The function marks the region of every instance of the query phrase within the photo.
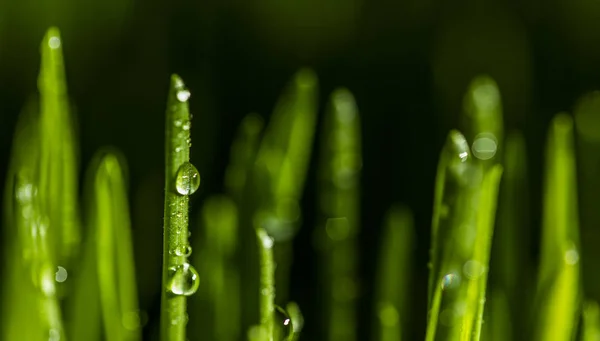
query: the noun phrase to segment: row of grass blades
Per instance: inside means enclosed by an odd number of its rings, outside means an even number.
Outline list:
[[[479,340],[481,334],[491,242],[493,234],[496,200],[502,169],[495,159],[502,134],[502,122],[499,93],[496,84],[488,77],[477,77],[472,83],[465,97],[464,131],[473,141],[470,149],[466,138],[458,131],[451,131],[441,153],[436,181],[432,230],[431,267],[429,289],[429,311],[426,340],[453,340],[460,341]]]
[[[238,340],[247,328],[250,338],[297,338],[302,327],[303,319],[298,306],[292,302],[284,309],[273,304],[266,306],[260,302],[272,299],[282,305],[287,299],[288,278],[292,260],[292,239],[300,225],[300,210],[299,206],[311,152],[317,108],[316,98],[317,82],[313,72],[305,69],[298,72],[286,90],[281,96],[267,127],[263,129],[263,120],[256,114],[250,114],[243,119],[231,149],[229,165],[226,170],[225,181],[226,194],[217,195],[207,199],[201,211],[202,238],[198,243],[197,263],[205,283],[200,290],[194,318],[202,330],[201,335],[221,340]],[[256,239],[256,229],[274,239],[275,246],[270,252],[274,258],[277,294],[260,289],[261,264],[264,260],[261,244],[240,241]],[[294,328],[283,328],[290,336],[276,335],[277,328],[270,328],[271,324],[265,321],[266,308],[276,325],[280,326],[286,319],[277,316],[291,316],[289,323]],[[256,326],[258,321],[266,327],[261,329]],[[264,329],[264,335],[255,331]]]
[[[346,89],[337,89],[331,96],[327,113],[324,119],[319,169],[318,210],[320,217],[317,233],[317,241],[322,253],[321,281],[324,292],[324,318],[326,329],[326,339],[332,341],[349,341],[356,340],[357,312],[356,304],[359,287],[357,272],[358,257],[356,243],[360,220],[360,206],[359,183],[362,164],[360,123],[358,110],[353,95]]]
[[[39,99],[27,105],[21,115],[13,143],[11,163],[8,174],[5,199],[5,229],[7,244],[7,274],[2,301],[3,340],[56,340],[65,338],[65,331],[60,306],[66,283],[62,283],[67,273],[67,269],[72,270],[80,238],[77,192],[77,163],[75,133],[72,126],[66,88],[60,36],[57,29],[53,28],[46,33],[41,46],[41,67],[38,81]]]
[[[94,340],[100,338],[103,320],[105,338],[109,340],[134,340],[140,338],[129,221],[127,199],[120,163],[113,153],[106,153],[92,165],[86,191],[88,197],[87,238],[81,263],[76,261],[81,247],[81,236],[77,193],[78,169],[75,133],[69,107],[62,53],[62,41],[57,28],[50,28],[46,34],[41,45],[41,66],[38,84],[40,101],[31,101],[21,114],[14,138],[5,196],[5,228],[7,244],[7,275],[2,296],[2,340]],[[63,322],[63,315],[69,315],[69,326]],[[70,292],[76,293],[70,298],[66,296]]]

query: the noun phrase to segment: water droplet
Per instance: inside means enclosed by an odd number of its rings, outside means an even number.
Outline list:
[[[442,290],[445,290],[453,288],[457,283],[459,279],[459,278],[456,274],[450,273],[451,274],[447,274],[442,278],[441,285]]]
[[[55,275],[55,281],[60,283],[65,282],[68,276],[68,273],[66,269],[64,267],[58,266]]]
[[[456,130],[453,130],[449,133],[446,145],[449,151],[453,157],[458,157],[461,163],[467,162],[469,155],[469,147],[467,141],[463,134]]]
[[[191,255],[192,251],[192,247],[189,245],[181,245],[174,250],[175,255],[178,256],[183,256],[188,257]]]
[[[497,149],[497,141],[494,135],[489,133],[483,133],[477,135],[472,145],[472,149],[473,155],[477,158],[481,160],[488,160],[495,156]]]
[[[59,37],[54,36],[49,39],[48,44],[51,49],[58,49],[61,45],[61,41]]]
[[[176,177],[176,189],[179,194],[184,195],[190,195],[196,192],[199,187],[200,183],[200,175],[197,169],[190,162],[184,162],[180,167],[177,172]]]
[[[169,291],[176,295],[190,296],[196,292],[199,286],[200,279],[197,271],[188,263],[184,263],[184,264],[170,268],[170,280],[168,281],[167,288]]]
[[[60,334],[60,332],[56,329],[50,329],[48,333],[48,341],[58,341],[61,339]]]
[[[190,98],[191,94],[188,89],[180,89],[182,90],[178,90],[176,95],[177,99],[181,102],[185,102]]]
[[[180,120],[175,120],[174,123],[175,127],[181,127],[182,123],[182,121]]]
[[[182,129],[187,131],[188,130],[191,128],[191,122],[188,120],[184,122],[182,126]]]
[[[182,151],[182,148],[180,147],[176,147],[175,152],[178,153]]]
[[[468,279],[475,280],[479,278],[485,271],[486,270],[484,265],[477,261],[473,260],[468,260],[463,266],[463,271],[465,275]]]
[[[278,306],[275,306],[274,315],[275,313],[275,319],[274,340],[283,341],[287,339],[292,332],[292,322],[290,317],[286,311],[282,308]]]
[[[564,258],[565,262],[569,265],[574,265],[578,263],[579,259],[579,255],[578,251],[575,248],[571,248],[565,252]]]

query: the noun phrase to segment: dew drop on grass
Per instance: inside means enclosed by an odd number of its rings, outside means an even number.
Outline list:
[[[292,322],[290,317],[288,313],[282,308],[278,306],[275,306],[274,315],[275,313],[275,328],[274,333],[275,335],[274,340],[283,341],[287,339],[292,332]]]
[[[55,281],[61,283],[67,280],[68,274],[67,270],[63,267],[62,266],[58,266],[55,275]]]
[[[54,36],[49,39],[48,44],[51,49],[58,49],[61,45],[61,41],[59,37]]]
[[[574,248],[571,248],[565,252],[564,259],[567,265],[574,265],[578,263],[579,259],[579,255],[578,251]]]
[[[451,274],[447,274],[442,278],[441,285],[442,290],[445,290],[453,288],[458,281],[458,277],[456,274],[450,273]]]
[[[197,271],[188,263],[184,263],[184,264],[172,267],[169,269],[170,273],[170,278],[167,285],[167,289],[172,293],[176,295],[189,296],[195,293],[199,286],[200,279]]]
[[[489,133],[483,133],[477,135],[472,145],[472,152],[475,157],[481,160],[488,160],[494,157],[497,151],[497,141],[494,135]]]
[[[182,90],[178,90],[176,96],[179,102],[185,102],[190,98],[191,94],[188,89],[180,89]]]
[[[188,257],[191,255],[192,251],[192,247],[189,245],[181,245],[176,248],[175,247],[174,254],[177,256],[183,256]]]
[[[485,266],[479,262],[475,260],[468,260],[463,266],[463,272],[468,279],[473,280],[479,279],[483,274],[485,271]]]
[[[176,184],[175,182],[177,192],[182,195],[190,195],[196,192],[199,187],[200,183],[200,175],[198,171],[195,166],[188,162],[184,162],[180,167],[177,172],[176,177]]]
[[[399,314],[395,306],[391,302],[387,302],[380,305],[378,313],[379,320],[382,326],[391,327],[398,325],[399,321]]]

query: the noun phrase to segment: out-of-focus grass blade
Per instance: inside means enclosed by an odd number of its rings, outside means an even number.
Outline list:
[[[62,52],[62,42],[58,28],[50,28],[44,37],[41,47],[42,60],[38,83],[40,95],[40,157],[39,190],[41,210],[49,217],[49,234],[52,239],[51,252],[56,252],[58,264],[68,268],[70,260],[76,255],[80,240],[80,225],[78,211],[77,185],[78,181],[75,132],[72,126],[72,118],[70,113]]]
[[[231,147],[230,158],[225,177],[225,186],[229,194],[235,199],[236,203],[241,204],[245,188],[256,158],[256,156],[264,123],[261,117],[256,114],[248,114],[242,121],[238,130],[237,135]]]
[[[106,339],[115,341],[132,340],[137,340],[141,339],[139,324],[137,294],[131,235],[128,200],[124,176],[119,158],[110,152],[99,157],[93,181],[93,194],[90,223],[93,227],[93,233],[89,236],[96,241],[96,266],[103,322]]]
[[[600,274],[597,270],[597,261],[600,257],[600,249],[596,246],[600,244],[600,215],[598,209],[598,203],[600,199],[600,179],[598,175],[600,171],[600,90],[583,95],[578,101],[574,110],[574,119],[577,136],[576,145],[579,191],[579,203],[581,242],[581,269],[583,274],[582,278],[584,291],[587,297],[596,301],[600,301]]]
[[[575,334],[578,308],[581,300],[579,253],[579,224],[577,208],[577,189],[574,148],[573,143],[573,122],[570,116],[563,113],[556,116],[552,121],[547,142],[545,188],[540,267],[537,289],[537,307],[535,311],[536,319],[534,340],[548,340],[565,341],[572,340]]]
[[[238,245],[238,212],[235,203],[228,196],[220,195],[208,198],[205,202],[201,213],[203,236],[202,241],[199,245],[195,263],[199,264],[199,273],[204,283],[199,289],[198,295],[202,302],[206,302],[207,310],[199,312],[199,319],[194,322],[194,326],[201,330],[203,338],[225,341],[239,340],[241,334],[240,327],[240,307],[242,303],[240,297],[240,278],[239,269],[235,258]]]
[[[290,341],[297,341],[304,326],[304,318],[298,304],[294,302],[287,303],[286,309],[291,319],[292,326],[292,330],[288,339]]]
[[[3,278],[4,283],[1,303],[2,315],[2,339],[7,341],[18,340],[44,341],[65,338],[60,308],[56,292],[54,259],[50,247],[51,243],[48,225],[48,219],[41,208],[41,198],[39,188],[39,160],[40,150],[39,121],[35,112],[35,105],[29,105],[25,109],[20,118],[13,144],[10,168],[8,174],[5,202],[4,220],[6,241],[7,273]]]
[[[342,340],[351,341],[356,339],[356,303],[358,283],[356,276],[357,268],[356,236],[359,229],[359,177],[362,164],[360,122],[355,100],[347,89],[338,89],[332,95],[322,133],[323,141],[320,158],[319,173],[320,185],[318,202],[321,219],[319,229],[324,247],[322,277],[325,294],[325,308],[327,332],[327,340],[334,341]]]
[[[388,211],[379,259],[377,283],[376,312],[378,319],[374,333],[373,340],[388,341],[398,341],[406,339],[407,318],[410,287],[409,282],[412,269],[412,250],[414,246],[414,224],[412,215],[408,208],[401,206],[394,206]]]
[[[493,232],[497,193],[502,169],[500,165],[495,165],[484,172],[483,165],[470,159],[468,147],[464,138],[460,133],[452,130],[442,153],[440,164],[446,168],[439,169],[436,190],[434,223],[432,247],[439,249],[432,251],[432,277],[430,309],[426,340],[455,340],[459,341],[479,340],[484,306],[491,239]]]
[[[317,112],[317,78],[313,71],[303,68],[295,75],[293,80],[281,96],[267,126],[256,157],[255,184],[258,190],[257,197],[251,200],[257,200],[254,219],[280,244],[274,251],[275,260],[277,264],[276,277],[279,289],[277,301],[281,303],[287,300],[289,273],[292,261],[292,245],[291,240],[299,228],[300,214],[299,201],[302,194],[312,148]]]
[[[582,312],[583,316],[583,320],[582,341],[596,341],[600,340],[600,308],[597,302],[593,301],[588,301],[584,303]]]
[[[513,340],[513,337],[524,336],[525,330],[529,328],[524,321],[528,320],[527,312],[530,308],[531,301],[530,296],[531,283],[529,279],[533,270],[528,262],[529,234],[527,176],[527,161],[525,141],[523,136],[519,133],[512,133],[507,136],[504,157],[504,170],[503,179],[500,190],[497,225],[492,252],[491,276],[493,279],[490,288],[492,298],[489,302],[491,312],[487,318],[484,327],[490,329],[486,341],[495,340]]]

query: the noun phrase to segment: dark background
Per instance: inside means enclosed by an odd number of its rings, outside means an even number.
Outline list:
[[[221,192],[230,145],[238,124],[244,115],[254,110],[267,118],[286,83],[301,66],[313,67],[319,76],[321,115],[329,94],[338,86],[346,86],[354,93],[361,115],[363,133],[362,214],[361,250],[363,286],[360,311],[363,321],[370,321],[372,281],[383,215],[393,202],[403,202],[412,208],[416,216],[417,234],[413,296],[414,339],[421,339],[424,334],[428,250],[434,177],[438,155],[448,129],[457,127],[463,94],[470,79],[483,72],[497,80],[503,99],[506,130],[521,129],[526,135],[530,165],[532,234],[538,230],[544,139],[548,121],[558,111],[571,110],[577,98],[600,84],[600,3],[583,0],[538,0],[480,1],[406,0],[402,1],[320,0],[291,1],[261,0],[233,1],[141,1],[129,0],[77,1],[1,0],[0,5],[0,178],[5,179],[13,131],[20,108],[36,90],[40,41],[48,25],[58,25],[62,32],[69,91],[78,116],[82,173],[99,146],[114,145],[124,152],[129,164],[131,203],[141,304],[153,324],[159,305],[163,196],[164,114],[169,75],[174,72],[182,76],[192,93],[190,105],[194,116],[192,160],[202,174],[201,188],[193,198],[191,216],[196,216],[202,200],[208,195]],[[317,259],[311,243],[316,192],[313,161],[304,198],[304,225],[296,241],[291,298],[299,302],[307,318],[304,340],[316,340],[320,334],[315,289]],[[368,323],[361,323],[361,340],[368,339]]]

